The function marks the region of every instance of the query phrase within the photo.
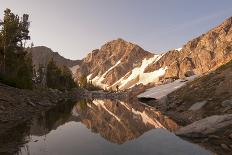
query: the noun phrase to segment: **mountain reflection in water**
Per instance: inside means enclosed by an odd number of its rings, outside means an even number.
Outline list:
[[[4,136],[4,141],[0,142],[0,152],[9,152],[7,153],[18,152],[15,154],[40,154],[38,155],[47,154],[47,155],[54,154],[63,154],[67,155],[71,154],[82,154],[86,155],[97,154],[163,154],[210,154],[207,151],[195,145],[182,140],[164,129],[167,129],[173,131],[178,128],[177,124],[167,117],[162,115],[153,108],[145,105],[137,101],[130,102],[115,100],[82,100],[75,104],[71,103],[60,105],[43,113],[39,116],[34,118],[31,122],[28,122],[14,129]]]
[[[83,103],[75,105],[72,112],[74,116],[79,116],[82,123],[93,132],[98,133],[103,137],[111,142],[121,144],[129,140],[135,139],[144,133],[154,128],[167,128],[173,130],[177,128],[177,124],[168,118],[162,115],[151,108],[140,103],[135,101],[129,104],[126,102],[114,100],[94,100],[91,102]]]

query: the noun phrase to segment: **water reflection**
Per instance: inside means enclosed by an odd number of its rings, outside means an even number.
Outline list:
[[[194,154],[194,152],[204,154],[208,154],[207,152],[199,147],[184,141],[174,135],[163,129],[167,129],[171,131],[175,130],[178,128],[177,124],[167,117],[156,111],[152,108],[136,101],[131,102],[115,100],[83,100],[76,103],[67,103],[56,107],[44,113],[30,121],[10,131],[6,136],[2,142],[0,140],[0,153],[7,153],[17,152],[16,154],[67,154],[67,155],[80,153],[81,154],[155,154],[156,151],[165,154],[182,154],[180,153]],[[8,134],[13,136],[9,139],[7,138]],[[166,145],[170,149],[164,149]]]
[[[156,128],[167,128],[171,130],[175,130],[177,128],[177,124],[168,118],[155,111],[155,110],[136,101],[130,103],[116,100],[94,100],[91,102],[83,102],[75,105],[72,111],[73,115],[79,116],[82,123],[93,132],[98,133],[103,137],[108,140],[112,142],[120,144],[124,143],[129,140],[134,139],[138,137],[147,131]]]

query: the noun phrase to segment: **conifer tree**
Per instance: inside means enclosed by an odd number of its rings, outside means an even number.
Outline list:
[[[72,74],[68,67],[64,66],[61,68],[59,68],[56,64],[53,59],[51,59],[48,64],[47,67],[47,78],[46,76],[47,82],[47,87],[55,89],[64,90],[68,90],[72,88],[76,87],[76,85],[73,79],[72,78]]]
[[[29,32],[29,28],[30,24],[29,19],[29,15],[25,14],[20,18],[19,16],[12,13],[10,9],[6,9],[4,12],[4,17],[2,21],[1,23],[0,21],[0,79],[1,81],[11,85],[14,86],[21,88],[32,88],[32,84],[33,68],[31,59],[31,55],[26,52],[25,47],[26,41],[30,39]]]

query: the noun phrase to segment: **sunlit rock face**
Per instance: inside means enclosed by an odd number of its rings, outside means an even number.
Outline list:
[[[171,50],[162,54],[158,55],[146,51],[137,45],[121,39],[114,40],[107,43],[100,48],[93,51],[84,58],[80,66],[76,69],[75,78],[77,79],[82,75],[86,75],[89,81],[92,81],[94,84],[106,89],[114,88],[119,85],[119,89],[124,90],[139,84],[147,85],[151,85],[159,83],[166,79],[173,78],[173,79],[186,77],[197,74],[201,74],[209,72],[226,63],[232,59],[232,17],[230,17],[221,24],[202,35],[186,43],[182,48]]]
[[[141,104],[136,101],[129,104],[127,102],[107,100],[94,100],[92,101],[88,101],[82,104],[78,104],[74,107],[73,111],[77,111],[74,113],[78,113],[81,121],[84,124],[94,132],[99,133],[103,137],[111,142],[120,144],[125,142],[136,138],[140,136],[147,131],[156,128],[166,128],[170,130],[174,130],[178,128],[177,124],[168,118],[163,116],[158,112],[151,108]]]
[[[186,73],[190,71],[196,74],[200,74],[208,72],[215,69],[223,64],[227,63],[228,61],[232,59],[232,16],[226,20],[220,25],[212,29],[206,33],[192,40],[185,44],[181,50],[173,50],[166,53],[160,60],[146,68],[146,72],[149,72],[161,67],[167,66],[165,77],[167,78],[172,77],[176,77],[180,78],[186,76]]]

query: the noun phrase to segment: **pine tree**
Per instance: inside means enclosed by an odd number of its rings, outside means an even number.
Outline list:
[[[47,83],[47,87],[55,89],[64,90],[68,90],[72,88],[76,87],[76,85],[73,79],[72,78],[72,74],[68,67],[64,66],[61,68],[58,67],[55,63],[53,59],[51,59],[48,64],[47,67],[47,77],[46,75]]]
[[[1,81],[16,87],[23,88],[27,88],[31,89],[32,87],[33,65],[32,67],[31,55],[30,55],[25,51],[25,47],[26,41],[30,39],[29,32],[28,28],[29,30],[30,22],[27,20],[29,19],[29,15],[25,14],[21,18],[13,13],[12,13],[10,9],[6,9],[4,12],[4,18],[0,25],[1,30],[0,31],[0,79]]]
[[[80,77],[79,84],[81,88],[87,88],[88,83],[87,78],[85,75],[83,75]]]

